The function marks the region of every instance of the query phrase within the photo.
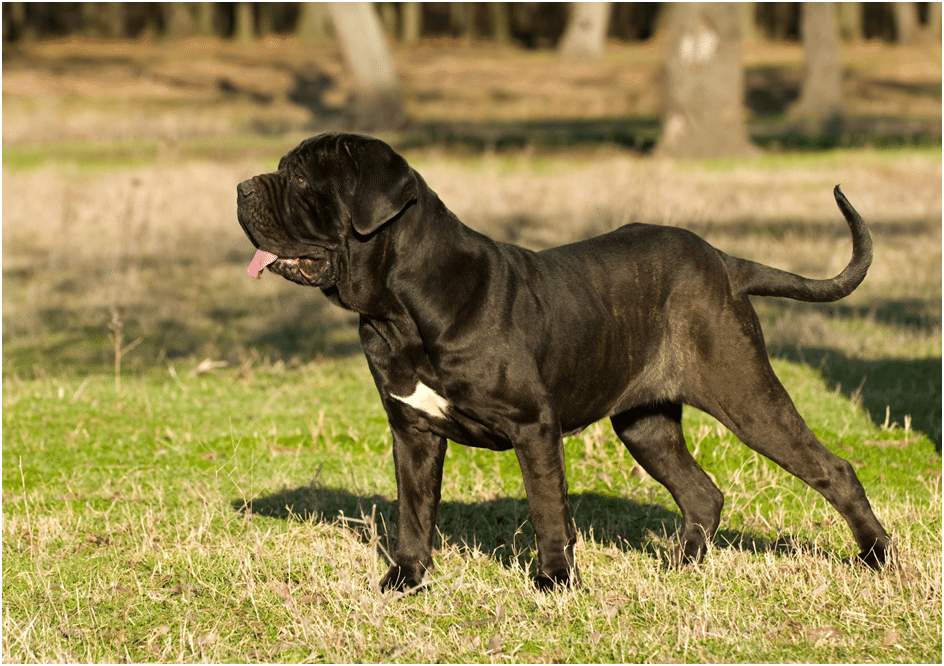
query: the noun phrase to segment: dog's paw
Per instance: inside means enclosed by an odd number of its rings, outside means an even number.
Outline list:
[[[574,568],[548,574],[544,572],[539,573],[535,578],[534,583],[538,590],[542,592],[551,592],[562,589],[566,587],[578,587],[582,584],[579,572],[576,568]]]
[[[876,571],[881,571],[888,567],[893,565],[896,559],[892,546],[877,545],[867,551],[862,551],[857,555],[856,560],[858,563],[866,566]]]
[[[698,543],[693,543],[689,542],[682,546],[678,547],[668,551],[665,556],[667,568],[676,569],[689,565],[694,565],[700,563],[704,556],[706,548],[704,542]]]
[[[408,568],[393,564],[381,580],[379,585],[382,592],[393,591],[411,592],[416,590],[423,585],[424,571],[414,571]]]

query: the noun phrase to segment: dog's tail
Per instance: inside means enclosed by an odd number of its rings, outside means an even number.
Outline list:
[[[840,274],[830,279],[811,279],[751,261],[725,256],[733,289],[750,295],[783,297],[810,302],[828,302],[840,299],[850,294],[863,281],[873,257],[871,236],[865,223],[843,194],[838,185],[834,189],[835,199],[851,230],[853,242],[853,253],[850,261]]]

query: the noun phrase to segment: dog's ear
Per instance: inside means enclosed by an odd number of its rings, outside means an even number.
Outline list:
[[[416,199],[418,186],[413,171],[404,158],[383,142],[378,140],[369,140],[359,145],[356,154],[358,177],[351,209],[353,226],[356,232],[362,235],[369,235],[400,213]]]

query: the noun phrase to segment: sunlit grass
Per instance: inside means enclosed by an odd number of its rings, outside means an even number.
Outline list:
[[[411,597],[378,593],[395,520],[393,468],[385,419],[363,360],[352,359],[306,365],[294,370],[271,364],[193,374],[194,365],[127,379],[118,394],[108,376],[4,381],[3,524],[4,659],[12,661],[472,661],[784,661],[937,661],[940,657],[941,598],[940,461],[931,442],[916,433],[876,425],[809,367],[777,362],[776,369],[822,441],[853,461],[878,514],[894,535],[902,567],[878,575],[847,563],[855,548],[845,524],[814,491],[744,447],[712,419],[690,410],[684,424],[693,453],[727,495],[721,531],[702,565],[677,570],[665,569],[664,552],[673,547],[679,514],[665,490],[640,470],[603,423],[565,443],[583,587],[545,596],[532,588],[534,544],[515,456],[451,445],[447,459],[431,587]]]

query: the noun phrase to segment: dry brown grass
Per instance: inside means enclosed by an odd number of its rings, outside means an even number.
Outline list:
[[[877,255],[867,281],[843,305],[867,310],[881,303],[912,304],[930,329],[929,343],[939,345],[941,285],[941,164],[937,155],[852,152],[802,160],[774,158],[748,166],[717,167],[661,162],[606,152],[574,158],[487,156],[471,164],[433,153],[418,154],[412,161],[445,202],[463,221],[496,237],[539,248],[586,237],[632,221],[677,225],[697,231],[722,250],[817,278],[836,274],[849,258],[848,232],[830,194],[836,182],[873,227]],[[303,301],[318,299],[274,278],[250,283],[242,270],[252,249],[235,220],[234,183],[273,164],[184,162],[102,171],[53,166],[25,171],[5,171],[3,208],[4,318],[6,339],[53,335],[99,323],[111,307],[125,308],[139,329],[127,335],[152,334],[164,321],[197,326],[206,341],[186,352],[232,357],[235,340],[227,331],[212,332],[228,318],[245,318],[244,334],[260,334],[273,317],[292,317]]]
[[[271,38],[249,47],[216,40],[197,39],[176,43],[100,43],[77,40],[6,49],[3,70],[4,111],[3,140],[5,146],[51,141],[148,139],[173,141],[188,137],[226,137],[247,131],[296,132],[338,125],[340,110],[354,90],[335,45],[302,46],[294,38]],[[520,122],[601,119],[652,119],[659,114],[659,66],[662,43],[611,44],[604,59],[594,63],[562,64],[553,51],[533,51],[436,41],[416,48],[395,48],[396,64],[401,77],[407,111],[416,122]],[[913,121],[920,127],[939,127],[941,116],[941,44],[895,47],[872,42],[844,46],[845,76],[843,94],[846,113],[853,118]],[[776,97],[795,93],[802,76],[803,54],[800,45],[757,42],[745,46],[748,88]]]

